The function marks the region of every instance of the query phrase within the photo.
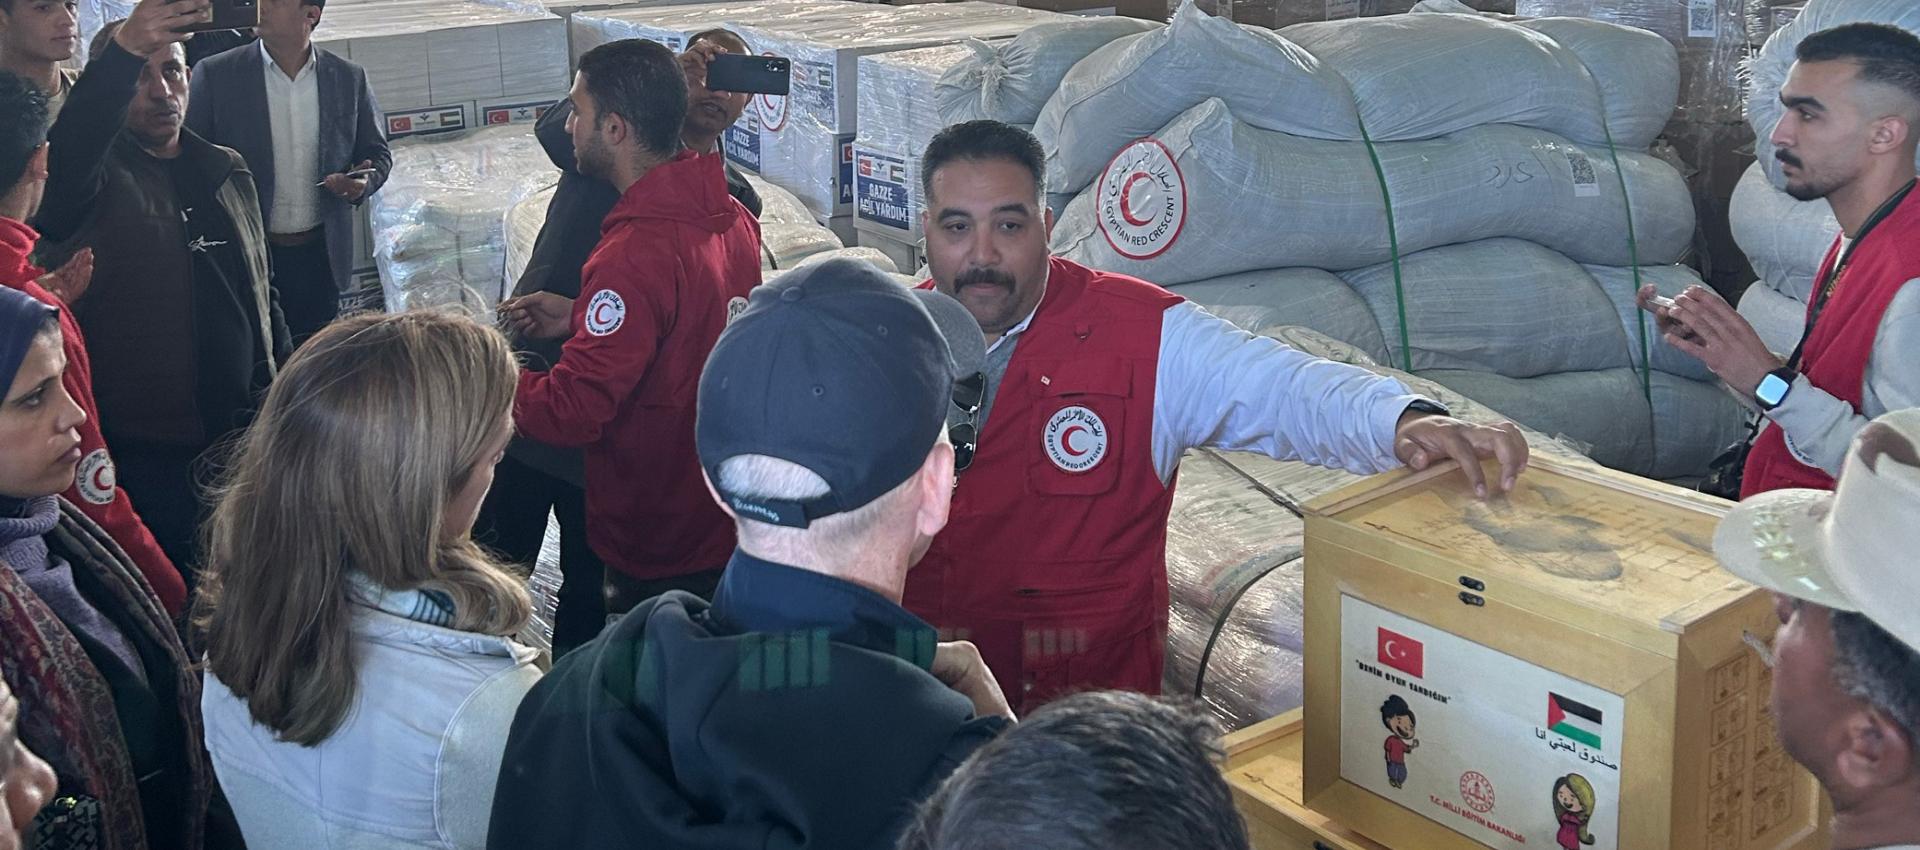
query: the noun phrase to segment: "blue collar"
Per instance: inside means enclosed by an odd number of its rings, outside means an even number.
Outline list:
[[[709,615],[715,624],[730,632],[779,633],[824,631],[830,641],[895,656],[924,669],[930,669],[938,633],[930,625],[892,601],[864,587],[832,576],[766,561],[736,550],[717,588]]]

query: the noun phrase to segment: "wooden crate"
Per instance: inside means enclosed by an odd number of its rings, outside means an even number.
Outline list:
[[[1306,698],[1302,801],[1330,819],[1397,850],[1554,849],[1570,838],[1583,850],[1810,850],[1820,840],[1824,802],[1813,779],[1783,753],[1769,709],[1770,671],[1749,644],[1770,639],[1777,624],[1770,596],[1722,572],[1710,553],[1713,532],[1728,503],[1622,474],[1542,463],[1526,473],[1513,495],[1490,502],[1476,501],[1454,467],[1376,477],[1313,502],[1306,525]],[[1415,717],[1412,747],[1385,723],[1389,700],[1397,697]],[[1587,810],[1587,845],[1555,805],[1565,796]],[[1395,747],[1402,749],[1398,772],[1388,762]]]

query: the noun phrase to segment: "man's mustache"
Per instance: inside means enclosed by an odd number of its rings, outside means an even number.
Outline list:
[[[1785,164],[1793,166],[1797,168],[1802,167],[1802,161],[1795,155],[1784,149],[1776,149],[1774,156],[1779,161]]]
[[[989,284],[1012,290],[1015,286],[1015,281],[1011,275],[999,270],[990,268],[976,268],[964,272],[955,279],[955,288],[959,289],[978,284]]]

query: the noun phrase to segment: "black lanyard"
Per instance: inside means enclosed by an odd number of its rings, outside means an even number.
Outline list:
[[[1838,284],[1839,279],[1858,247],[1876,226],[1891,215],[1915,188],[1916,180],[1911,180],[1873,212],[1862,226],[1859,232],[1841,251],[1834,265],[1826,276],[1816,282],[1814,293],[1815,300],[1801,337],[1786,363],[1788,369],[1798,370],[1806,343]]]

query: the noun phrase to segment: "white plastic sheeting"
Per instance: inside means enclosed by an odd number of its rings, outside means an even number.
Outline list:
[[[521,200],[556,181],[559,175],[527,125],[481,129],[453,134],[402,139],[392,143],[394,166],[389,182],[369,200],[374,249],[387,309],[395,312],[422,306],[457,305],[488,310],[507,293],[505,270],[506,241],[504,223],[507,211]]]
[[[1763,285],[1754,285],[1745,290],[1737,307],[1738,311],[1751,325],[1772,351],[1783,354],[1791,351],[1797,344],[1804,331],[1808,310],[1808,304]]]

